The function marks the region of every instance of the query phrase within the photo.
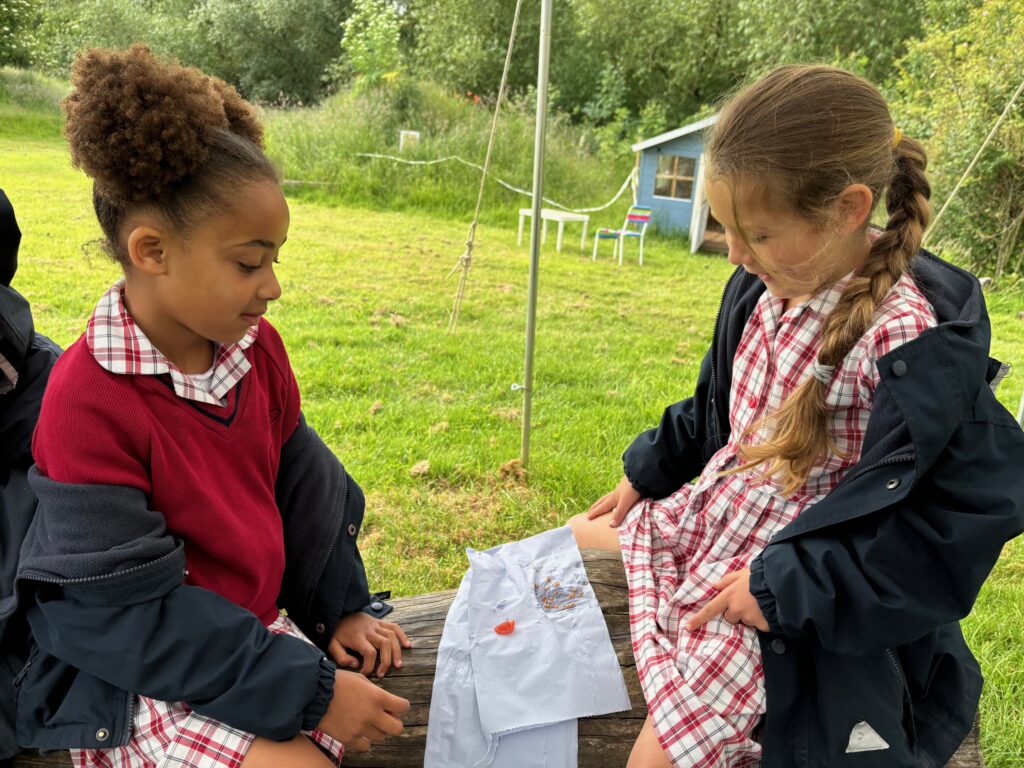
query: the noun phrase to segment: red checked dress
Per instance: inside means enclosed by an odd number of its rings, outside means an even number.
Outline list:
[[[628,581],[632,640],[637,668],[657,737],[673,765],[688,768],[735,768],[758,765],[762,749],[750,736],[765,710],[764,676],[755,629],[716,618],[690,633],[684,623],[717,593],[711,586],[732,571],[747,567],[773,536],[807,508],[830,492],[859,457],[878,376],[875,360],[936,324],[933,310],[909,276],[903,276],[876,312],[873,324],[837,369],[827,389],[827,401],[834,409],[832,432],[845,458],[834,455],[812,470],[804,486],[785,498],[776,482],[764,480],[756,471],[721,477],[719,473],[737,464],[737,443],[761,416],[776,409],[811,373],[823,325],[850,277],[784,313],[784,301],[765,292],[748,321],[734,360],[730,404],[731,439],[710,461],[698,479],[662,500],[644,500],[633,507],[618,532]],[[760,432],[750,439],[764,442]]]

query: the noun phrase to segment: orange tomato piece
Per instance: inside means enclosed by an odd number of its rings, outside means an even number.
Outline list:
[[[494,629],[495,632],[500,635],[509,635],[514,631],[515,625],[515,620],[507,620],[497,625]]]

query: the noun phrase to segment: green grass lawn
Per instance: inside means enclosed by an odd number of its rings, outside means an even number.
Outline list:
[[[481,228],[459,330],[451,336],[445,330],[458,279],[447,276],[462,252],[468,222],[334,207],[292,199],[292,224],[279,271],[285,293],[269,314],[287,342],[308,418],[368,493],[368,512],[361,542],[372,586],[406,594],[455,587],[465,567],[464,547],[483,548],[557,526],[613,486],[621,474],[620,453],[638,432],[655,424],[664,406],[690,393],[729,267],[721,256],[690,255],[679,240],[650,240],[641,269],[632,250],[622,270],[610,263],[610,245],[596,264],[578,251],[570,228],[563,253],[555,253],[552,239],[543,252],[540,285],[532,453],[528,481],[511,461],[519,456],[521,397],[510,385],[522,382],[529,251],[516,247],[514,229]],[[0,105],[0,183],[14,203],[24,233],[16,287],[32,301],[37,327],[64,346],[78,338],[96,299],[120,271],[86,244],[99,236],[84,175],[73,170],[53,115]],[[990,768],[1024,765],[1024,650],[1018,629],[1024,622],[1024,543],[1019,539],[1008,547],[964,627],[988,679],[982,710],[984,751]],[[1024,360],[1024,294],[997,291],[988,295],[995,337],[992,355],[1011,362]],[[1024,383],[1019,376],[1003,382],[1000,400],[1015,413]]]

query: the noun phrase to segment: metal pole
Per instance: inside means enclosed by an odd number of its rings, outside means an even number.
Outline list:
[[[537,287],[538,283],[544,152],[546,126],[552,7],[552,0],[542,0],[541,11],[536,110],[536,124],[532,200],[530,263],[527,320],[527,330],[524,379],[523,424],[521,451],[521,464],[524,469],[528,468],[532,409],[534,348],[535,343]]]

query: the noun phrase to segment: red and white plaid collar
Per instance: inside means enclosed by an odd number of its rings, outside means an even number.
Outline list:
[[[240,341],[229,345],[217,347],[213,367],[213,376],[209,393],[195,386],[190,377],[171,362],[154,346],[132,319],[124,304],[124,279],[122,278],[101,297],[87,325],[86,342],[93,356],[104,369],[116,374],[139,375],[169,374],[176,394],[182,398],[220,406],[225,404],[225,396],[243,377],[252,366],[244,353],[255,341],[259,326],[252,326]]]
[[[810,312],[822,321],[829,316],[836,306],[846,288],[855,276],[856,272],[852,271],[830,286],[823,289],[804,302],[787,310],[784,307],[786,299],[775,297],[765,290],[764,297],[768,311],[768,315],[772,321],[772,325],[776,327],[784,323],[796,324],[805,313]]]

